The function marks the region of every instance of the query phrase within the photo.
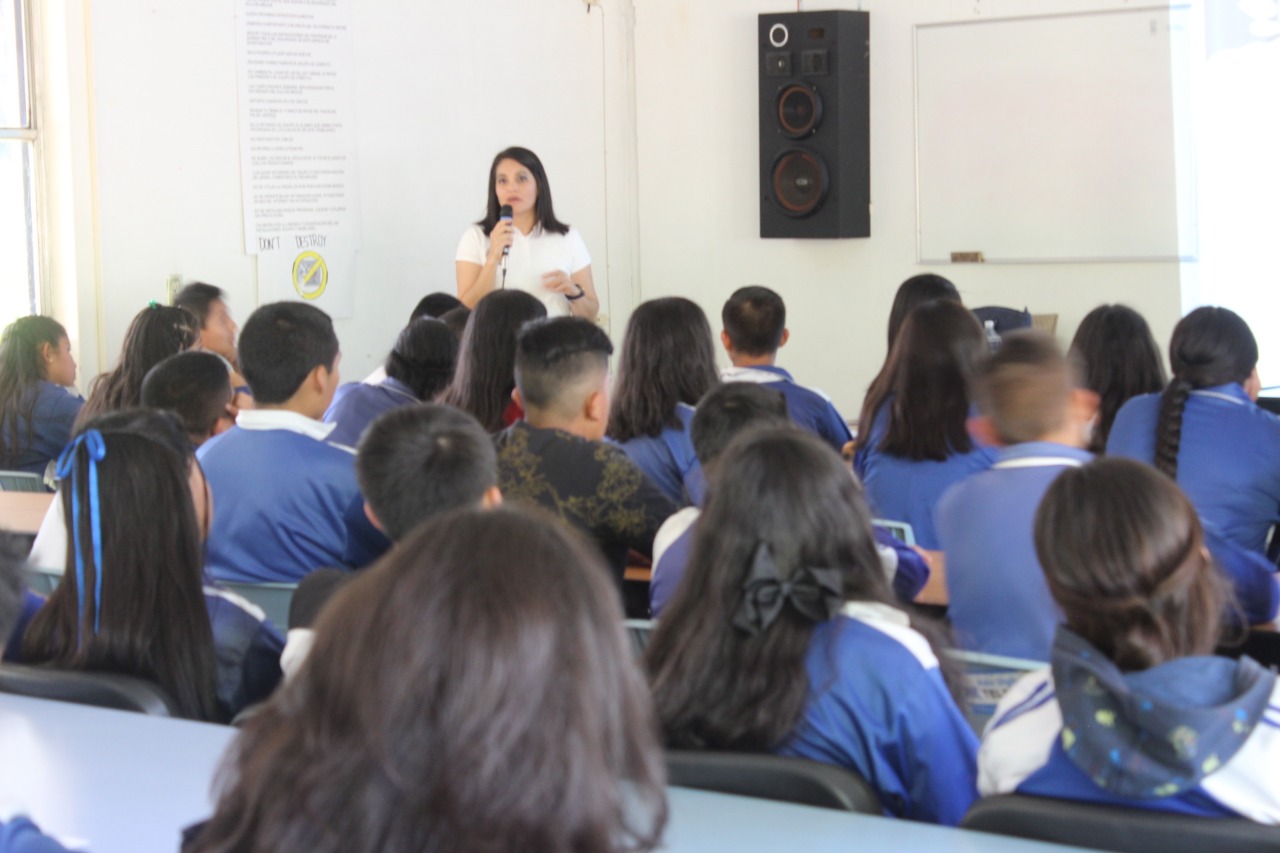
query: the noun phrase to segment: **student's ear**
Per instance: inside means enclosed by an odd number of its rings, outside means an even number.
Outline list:
[[[54,345],[49,342],[41,342],[38,347],[38,354],[40,361],[47,365],[52,362],[55,356],[55,350]]]
[[[720,339],[724,350],[728,353],[732,353],[731,339],[726,330],[722,330],[720,334]]]
[[[499,486],[495,485],[488,488],[483,495],[481,499],[481,507],[484,509],[493,509],[498,507],[502,504],[503,500]]]
[[[1069,412],[1073,421],[1078,424],[1086,424],[1094,419],[1100,407],[1100,396],[1094,391],[1084,388],[1074,388],[1069,403]]]
[[[522,395],[518,387],[515,387],[511,393],[511,399],[521,410],[527,412],[527,408],[525,407]]]
[[[1256,402],[1260,394],[1262,386],[1258,371],[1256,365],[1249,377],[1245,380],[1244,387],[1247,394],[1252,401]]]
[[[366,500],[363,505],[364,514],[371,524],[379,531],[385,533],[385,529],[368,502]]]
[[[784,329],[781,336],[779,341],[778,348],[781,348],[786,345],[789,340],[789,329],[785,328]]]
[[[607,423],[609,415],[609,400],[608,395],[605,391],[597,389],[592,391],[584,403],[583,413],[588,421],[602,424]]]
[[[993,422],[987,415],[977,415],[967,418],[967,428],[969,433],[979,444],[992,447],[1000,447],[1004,445]]]

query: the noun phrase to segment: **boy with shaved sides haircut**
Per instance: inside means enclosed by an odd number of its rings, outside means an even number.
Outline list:
[[[847,424],[826,395],[797,383],[788,371],[776,365],[777,351],[789,341],[785,305],[781,297],[771,289],[760,286],[748,286],[736,290],[723,306],[721,341],[733,365],[720,374],[723,382],[750,382],[763,385],[784,394],[791,420],[799,426],[817,435],[839,452],[853,439]]]
[[[613,348],[606,334],[590,321],[570,316],[529,322],[519,334],[515,365],[516,397],[526,416],[494,437],[498,453],[499,486],[505,499],[540,504],[592,536],[602,549],[621,586],[629,548],[649,557],[658,526],[677,508],[618,447],[603,442],[609,414],[608,358]]]
[[[1050,484],[1064,469],[1081,466],[1093,457],[1085,450],[1087,425],[1097,409],[1097,396],[1078,386],[1078,373],[1050,336],[1030,330],[1006,335],[1001,347],[980,369],[974,389],[981,416],[971,421],[971,429],[987,443],[1001,447],[993,467],[962,480],[945,493],[937,509],[939,542],[945,555],[950,617],[958,644],[967,650],[1048,662],[1055,629],[1062,617],[1050,594],[1033,546],[1034,514]]]

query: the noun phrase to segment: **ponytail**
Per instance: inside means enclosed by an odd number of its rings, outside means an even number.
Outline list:
[[[1183,414],[1187,400],[1193,387],[1186,379],[1174,379],[1166,388],[1161,397],[1156,433],[1155,467],[1163,473],[1176,481],[1177,476]]]

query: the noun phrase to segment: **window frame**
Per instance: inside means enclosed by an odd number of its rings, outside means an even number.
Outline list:
[[[18,93],[25,108],[26,126],[0,126],[0,142],[24,143],[25,167],[24,171],[27,232],[26,245],[28,269],[27,292],[27,308],[33,314],[43,313],[50,302],[45,272],[47,265],[44,250],[43,172],[42,137],[40,130],[39,85],[33,60],[34,44],[33,8],[30,0],[12,0],[23,73],[22,89]]]

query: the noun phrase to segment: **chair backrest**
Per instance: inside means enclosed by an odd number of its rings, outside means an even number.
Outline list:
[[[637,657],[642,656],[647,646],[650,636],[656,625],[655,619],[626,619],[625,626],[627,633]]]
[[[44,596],[51,594],[57,587],[62,577],[61,573],[39,569],[27,565],[22,571],[23,577],[29,589],[34,592]]]
[[[126,675],[58,669],[49,667],[12,664],[0,665],[0,693],[5,693],[135,712],[158,716],[173,716],[177,714],[177,705],[164,689],[150,681]]]
[[[289,616],[290,602],[298,585],[290,583],[254,583],[220,582],[223,587],[236,593],[262,609],[267,619],[283,631],[289,624]]]
[[[1049,667],[1046,662],[956,650],[947,652],[948,656],[960,662],[964,669],[963,691],[966,701],[968,722],[980,736],[1001,698],[1025,673]]]
[[[1267,667],[1273,668],[1280,667],[1280,635],[1274,631],[1249,629],[1237,644],[1220,645],[1214,654],[1235,658],[1247,656]]]
[[[1168,853],[1172,851],[1211,851],[1215,853],[1241,853],[1280,849],[1280,827],[1262,825],[1242,818],[1211,818],[1020,795],[1005,795],[978,800],[960,823],[963,828],[1023,838],[1124,853]]]
[[[37,492],[47,492],[42,477],[36,474],[16,471],[2,470],[0,474],[0,491]]]
[[[882,815],[883,811],[876,793],[865,780],[845,769],[799,758],[757,753],[670,750],[666,752],[669,785],[860,813]]]

